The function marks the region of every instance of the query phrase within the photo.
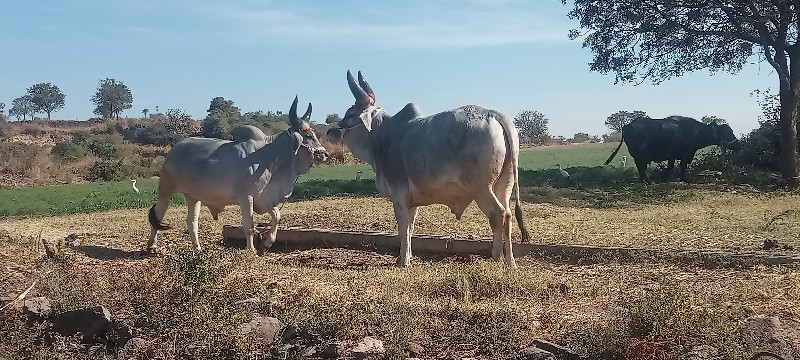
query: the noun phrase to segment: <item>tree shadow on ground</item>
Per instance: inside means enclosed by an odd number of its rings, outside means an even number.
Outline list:
[[[290,201],[310,200],[326,196],[357,195],[355,196],[372,196],[378,194],[374,179],[365,179],[361,180],[311,180],[296,184],[289,198]]]
[[[71,249],[82,253],[88,257],[100,260],[110,260],[131,259],[140,258],[140,251],[127,251],[104,246],[92,245],[79,245],[70,247]]]
[[[707,181],[712,179],[705,179],[689,173],[690,183],[673,181],[645,184],[638,180],[638,171],[633,167],[602,166],[590,167],[580,166],[565,169],[570,177],[566,177],[557,169],[520,169],[520,186],[522,201],[534,203],[549,203],[563,207],[618,208],[675,203],[690,200],[696,196],[694,189],[700,188],[724,191],[730,190],[732,186],[727,184]],[[312,180],[297,184],[289,200],[294,201],[310,200],[327,196],[374,196],[378,194],[374,179],[365,179],[360,181],[350,180]],[[650,168],[649,173],[652,179],[660,179],[663,164]],[[673,180],[677,173],[677,168],[673,173]]]
[[[695,197],[694,185],[681,182],[668,182],[645,184],[639,181],[637,169],[607,166],[575,167],[565,169],[570,177],[566,177],[557,169],[549,169],[535,170],[521,169],[519,174],[522,200],[535,203],[547,203],[568,207],[613,208],[622,208],[636,206],[666,204],[690,200]],[[660,174],[654,173],[651,177],[655,178]]]

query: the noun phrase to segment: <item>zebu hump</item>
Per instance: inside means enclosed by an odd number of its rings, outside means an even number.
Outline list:
[[[268,141],[268,137],[265,133],[258,128],[254,126],[250,125],[245,125],[237,127],[230,132],[233,136],[235,142],[241,142],[249,140],[253,140],[265,142],[272,142]]]

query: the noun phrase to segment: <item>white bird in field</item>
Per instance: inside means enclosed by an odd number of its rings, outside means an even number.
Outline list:
[[[621,163],[621,167],[625,167],[626,165],[627,159],[626,155],[623,155]]]
[[[357,171],[357,174],[355,178],[355,181],[360,181],[361,179],[361,177],[362,171]]]
[[[136,181],[138,180],[134,179],[131,179],[132,185],[133,190],[137,193],[139,193],[140,192],[136,185]]]
[[[566,170],[562,169],[561,165],[559,164],[557,164],[558,169],[560,174],[562,178],[567,179],[571,177],[569,173]]]

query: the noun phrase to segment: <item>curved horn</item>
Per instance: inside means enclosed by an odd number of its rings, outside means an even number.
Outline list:
[[[347,74],[348,84],[356,100],[356,103],[364,106],[368,106],[370,97],[365,91],[356,81],[348,69]]]
[[[305,113],[301,118],[302,119],[305,121],[309,121],[312,113],[312,104],[310,103],[309,102],[308,107]]]
[[[362,75],[362,74],[359,70],[358,75],[358,81],[360,85],[371,99],[372,99],[372,104],[374,104],[375,100],[375,96],[374,92],[369,85]]]
[[[290,126],[296,126],[299,122],[298,123],[297,111],[298,97],[297,94],[290,108],[289,114],[288,114]]]

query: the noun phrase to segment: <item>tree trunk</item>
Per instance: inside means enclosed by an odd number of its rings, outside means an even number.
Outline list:
[[[787,181],[787,185],[791,188],[797,188],[800,183],[800,174],[798,167],[798,154],[797,125],[798,104],[796,92],[800,81],[792,78],[789,85],[781,81],[780,94],[780,140],[781,158],[780,160],[782,177]]]

